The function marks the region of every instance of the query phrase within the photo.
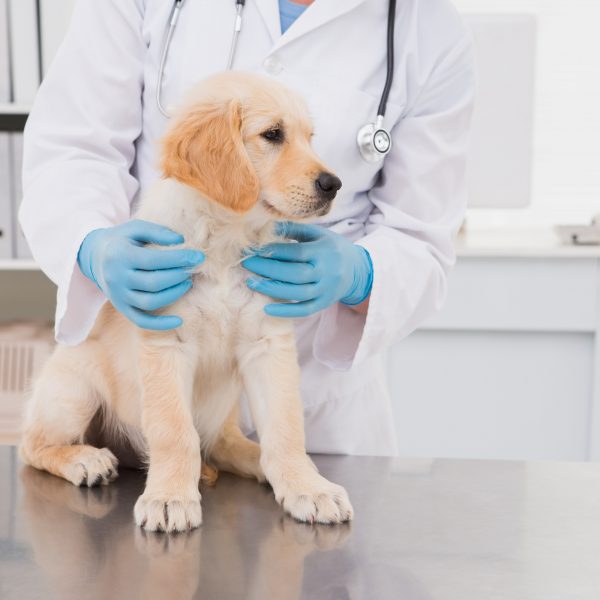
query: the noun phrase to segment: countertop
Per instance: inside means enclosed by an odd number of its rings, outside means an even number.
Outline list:
[[[204,526],[188,534],[146,534],[133,524],[132,508],[144,485],[144,473],[122,469],[119,479],[109,487],[77,488],[55,477],[19,464],[14,447],[0,447],[0,596],[1,600],[55,599],[214,599],[441,600],[597,600],[600,596],[600,464],[540,463],[315,456],[315,462],[326,476],[346,486],[355,509],[355,520],[348,526],[303,525],[283,516],[268,487],[222,473],[216,487],[202,490]]]
[[[576,245],[563,242],[551,226],[517,226],[501,225],[494,227],[469,226],[456,237],[455,246],[458,258],[531,258],[600,259],[600,245]],[[4,271],[39,271],[39,267],[33,259],[0,259],[0,274]]]
[[[455,245],[458,258],[531,258],[600,259],[600,245],[578,245],[563,243],[552,227],[514,227],[503,226],[482,228],[467,226],[467,229],[458,235]]]

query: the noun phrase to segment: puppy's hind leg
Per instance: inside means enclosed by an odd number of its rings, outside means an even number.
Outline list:
[[[93,366],[94,352],[83,345],[77,348],[58,347],[45,366],[35,386],[25,423],[19,455],[25,463],[63,478],[76,485],[88,485],[107,484],[117,477],[117,459],[107,448],[99,449],[83,443],[86,429],[100,407],[101,391],[93,384],[100,378],[94,377]]]
[[[240,429],[238,423],[238,409],[237,404],[228,416],[218,437],[210,452],[210,459],[218,469],[232,473],[242,477],[255,478],[260,482],[266,481],[260,462],[260,446],[245,436]]]

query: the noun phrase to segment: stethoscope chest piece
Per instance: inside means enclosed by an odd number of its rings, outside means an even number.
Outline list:
[[[387,102],[393,79],[394,69],[394,32],[396,5],[396,0],[389,0],[388,9],[387,48],[387,67],[386,80],[377,111],[376,123],[368,123],[359,129],[357,136],[357,144],[362,158],[369,163],[380,163],[390,151],[392,146],[391,136],[388,130],[383,127],[383,123]]]
[[[379,122],[375,124],[371,123],[365,124],[359,131],[357,135],[357,144],[361,155],[364,160],[370,163],[374,163],[381,162],[390,151],[392,146],[391,137],[387,130],[382,127]]]

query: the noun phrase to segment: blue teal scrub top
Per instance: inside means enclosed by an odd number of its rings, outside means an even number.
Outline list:
[[[290,0],[279,0],[279,5],[281,29],[283,34],[289,27],[304,11],[309,5],[299,4]]]

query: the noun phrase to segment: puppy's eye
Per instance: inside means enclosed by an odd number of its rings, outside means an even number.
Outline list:
[[[283,129],[279,127],[275,127],[268,130],[262,133],[261,136],[265,139],[271,142],[275,143],[279,143],[283,142],[284,138]]]

